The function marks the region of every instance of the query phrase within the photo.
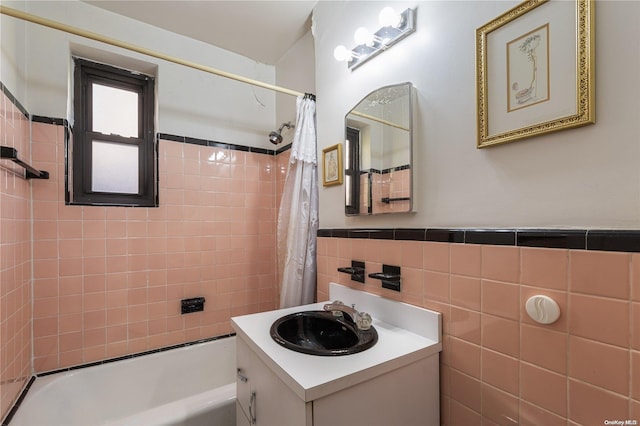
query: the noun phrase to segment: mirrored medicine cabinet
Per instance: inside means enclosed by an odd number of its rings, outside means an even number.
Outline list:
[[[409,82],[378,88],[369,94],[347,113],[345,120],[346,129],[344,162],[345,198],[345,215],[350,216],[413,212],[414,207],[413,120],[414,86]]]

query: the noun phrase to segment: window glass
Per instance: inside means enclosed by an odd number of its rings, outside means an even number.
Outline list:
[[[137,194],[139,191],[138,146],[134,145],[96,141],[92,141],[92,191],[99,192]]]
[[[93,120],[92,131],[109,135],[113,134],[125,137],[139,137],[138,120],[138,93],[130,91],[98,84],[94,82],[92,85],[92,104]]]
[[[67,167],[71,168],[68,173],[65,200],[67,204],[111,206],[157,207],[158,203],[157,143],[155,139],[154,124],[155,101],[154,96],[155,79],[150,76],[74,57],[74,117],[73,136],[67,145]]]

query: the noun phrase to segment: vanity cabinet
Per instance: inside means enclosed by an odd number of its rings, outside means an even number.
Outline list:
[[[441,336],[441,313],[391,300],[334,283],[329,284],[330,300],[343,300],[358,307],[373,317],[378,340],[374,346],[358,353],[341,356],[320,356],[306,354],[287,349],[273,341],[270,332],[271,325],[284,316],[298,312],[322,310],[326,302],[233,317],[231,323],[236,333],[236,358],[238,371],[236,409],[238,426],[439,426],[439,354],[442,349]]]
[[[238,372],[236,409],[238,426],[327,426],[334,425],[365,426],[387,426],[391,425],[416,426],[435,426],[439,424],[438,354],[423,358],[407,365],[357,384],[340,389],[311,401],[306,401],[294,393],[260,358],[242,339],[238,337],[236,351]],[[304,355],[309,357],[310,368],[313,368],[314,355]]]
[[[293,393],[258,357],[247,345],[242,339],[236,339],[236,352],[238,373],[237,378],[237,394],[236,415],[238,425],[242,425],[241,417],[250,424],[261,426],[309,426],[314,425],[311,421],[310,404],[306,404]],[[252,418],[256,420],[252,424]]]

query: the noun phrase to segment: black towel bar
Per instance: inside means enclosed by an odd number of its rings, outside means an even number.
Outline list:
[[[400,201],[408,201],[412,199],[409,197],[400,197],[396,198],[384,197],[381,200],[381,202],[388,204],[391,202]]]
[[[26,172],[25,175],[25,179],[49,179],[49,173],[46,171],[42,171],[35,168],[19,159],[17,151],[14,147],[0,146],[0,158],[4,159],[8,159],[19,165],[24,168]]]

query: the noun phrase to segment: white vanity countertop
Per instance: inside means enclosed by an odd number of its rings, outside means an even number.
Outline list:
[[[388,372],[421,359],[439,353],[442,348],[439,331],[434,334],[438,337],[432,339],[376,319],[375,311],[367,311],[373,316],[373,324],[378,334],[378,342],[371,348],[359,353],[342,356],[319,356],[300,353],[285,348],[276,343],[270,336],[270,327],[278,318],[291,313],[310,310],[322,310],[325,302],[231,318],[232,324],[239,338],[243,339],[265,364],[305,402],[314,400]],[[439,327],[439,314],[427,311],[437,316],[437,327]],[[347,305],[352,302],[346,299],[342,299]]]

